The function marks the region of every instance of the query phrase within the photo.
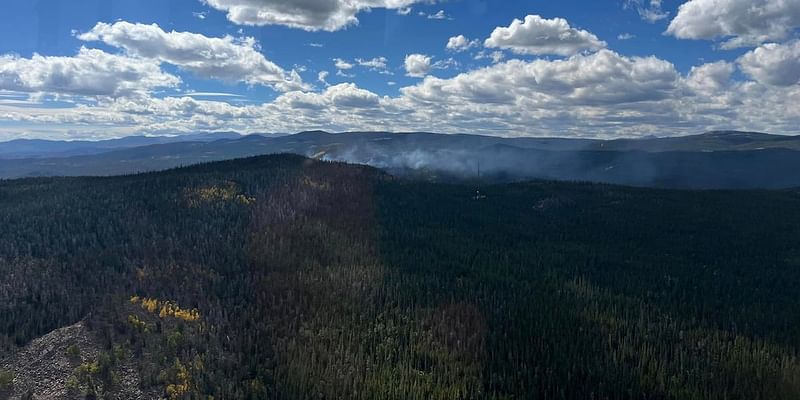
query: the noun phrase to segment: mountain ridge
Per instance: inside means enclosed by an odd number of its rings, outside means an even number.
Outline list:
[[[208,141],[202,140],[152,144],[111,150],[95,154],[15,159],[0,159],[0,178],[6,179],[33,176],[103,176],[153,171],[199,163],[266,154],[289,153],[326,160],[371,165],[397,175],[434,180],[469,180],[478,179],[497,182],[543,179],[602,182],[626,185],[702,189],[726,189],[783,188],[800,185],[800,137],[774,135],[754,132],[714,131],[692,136],[659,138],[609,140],[558,138],[508,138],[463,134],[453,135],[422,132],[397,133],[383,132],[357,132],[331,133],[317,130],[282,136],[252,135]]]

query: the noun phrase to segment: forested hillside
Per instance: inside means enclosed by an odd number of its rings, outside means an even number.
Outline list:
[[[123,371],[135,370],[140,391],[176,399],[800,399],[800,191],[671,191],[592,184],[540,182],[499,185],[451,185],[399,180],[373,168],[309,160],[299,156],[279,155],[220,162],[154,173],[106,178],[43,178],[0,181],[0,399],[32,391],[19,383],[28,370],[8,362],[36,338],[79,321],[98,339],[100,352],[70,345],[66,385],[70,398],[117,398],[127,381]]]

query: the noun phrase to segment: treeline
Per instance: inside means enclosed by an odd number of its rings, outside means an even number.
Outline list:
[[[0,182],[0,345],[6,354],[51,330],[84,319],[103,340],[109,356],[74,373],[73,389],[91,396],[113,395],[115,380],[108,372],[117,360],[135,360],[143,390],[167,398],[266,399],[790,399],[800,398],[800,303],[796,298],[800,282],[800,195],[797,191],[707,192],[648,190],[599,185],[543,182],[479,187],[483,196],[475,196],[475,186],[400,181],[371,168],[313,161],[294,156],[270,156],[208,164],[158,173],[108,178],[32,179]]]

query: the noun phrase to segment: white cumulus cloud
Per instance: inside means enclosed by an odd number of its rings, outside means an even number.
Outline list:
[[[189,32],[165,31],[155,24],[150,25],[121,21],[113,24],[99,23],[88,32],[78,35],[79,39],[86,41],[101,41],[109,45],[123,49],[128,55],[140,58],[152,59],[175,65],[200,77],[208,79],[216,79],[228,82],[244,82],[248,84],[268,86],[281,91],[296,90],[304,87],[301,77],[294,71],[288,72],[266,58],[258,51],[257,44],[253,38],[245,38],[237,39],[229,36],[215,38]]]
[[[355,60],[358,65],[369,69],[375,71],[379,71],[383,72],[387,70],[387,66],[388,60],[386,57],[376,57],[371,59],[364,59],[358,58]]]
[[[668,97],[676,89],[679,76],[672,64],[654,57],[624,57],[607,49],[590,55],[577,55],[565,60],[537,60],[531,61],[513,60],[461,74],[451,79],[441,79],[428,76],[420,85],[404,88],[403,93],[413,99],[428,101],[443,99],[445,103],[468,103],[478,106],[482,104],[513,104],[526,103],[546,109],[567,103],[574,105],[620,104],[660,100]]]
[[[431,64],[432,58],[429,56],[422,54],[411,54],[406,56],[404,63],[405,68],[407,76],[414,77],[424,77],[430,70],[432,66]]]
[[[358,23],[357,15],[359,12],[375,8],[397,9],[400,14],[410,12],[409,6],[424,0],[202,0],[213,8],[226,12],[229,20],[237,24],[261,26],[266,25],[280,25],[312,31],[324,30],[329,31],[336,31]]]
[[[771,85],[778,86],[785,86],[794,85],[800,83],[800,40],[795,40],[785,44],[767,43],[745,54],[738,59],[738,63],[743,71],[757,81]]]
[[[470,40],[463,35],[457,35],[459,36],[450,37],[446,46],[446,49],[457,52],[465,51],[471,48],[479,45],[479,40]]]
[[[700,92],[709,93],[719,92],[721,90],[727,89],[731,83],[731,77],[735,70],[735,65],[726,61],[718,61],[714,62],[692,67],[686,81],[687,85],[696,91]]]
[[[329,86],[329,83],[327,81],[327,77],[329,76],[329,72],[324,70],[323,71],[319,71],[318,74],[317,78],[319,82],[320,82],[326,86]]]
[[[598,50],[605,47],[606,43],[600,40],[593,34],[587,31],[572,28],[566,20],[562,18],[545,19],[537,15],[527,15],[524,21],[516,19],[507,27],[497,27],[483,45],[488,48],[497,48],[508,49],[519,54],[544,55],[548,54],[566,56],[589,50]]]
[[[59,56],[44,56],[35,54],[30,58],[23,58],[12,55],[0,55],[0,90],[7,90],[38,93],[89,96],[114,96],[142,95],[156,88],[175,87],[180,83],[180,79],[161,70],[158,62],[148,59],[109,54],[97,49],[81,48],[77,55],[69,57]]]
[[[662,20],[668,17],[670,14],[662,9],[662,0],[650,0],[646,5],[644,0],[627,0],[624,4],[624,8],[631,8],[636,10],[642,20],[652,23]]]
[[[721,46],[726,49],[740,47],[755,46],[768,41],[782,40],[790,36],[791,32],[800,25],[800,1],[794,0],[690,0],[680,6],[677,14],[670,24],[666,32],[680,39],[727,39]]]
[[[354,66],[353,64],[343,59],[339,58],[335,58],[333,59],[335,67],[340,70],[348,70],[353,68]]]

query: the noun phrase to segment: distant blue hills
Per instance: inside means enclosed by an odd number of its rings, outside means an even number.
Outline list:
[[[231,132],[151,137],[137,136],[101,141],[54,141],[21,139],[0,143],[0,178],[56,176],[102,176],[153,171],[205,162],[275,153],[291,153],[320,159],[372,165],[402,177],[439,181],[477,181],[490,183],[539,179],[601,182],[636,186],[702,189],[775,189],[800,187],[800,137],[776,135],[754,132],[716,131],[693,136],[608,140],[560,138],[507,138],[462,134],[363,132],[331,133],[320,131],[309,131],[290,135],[241,135]]]

